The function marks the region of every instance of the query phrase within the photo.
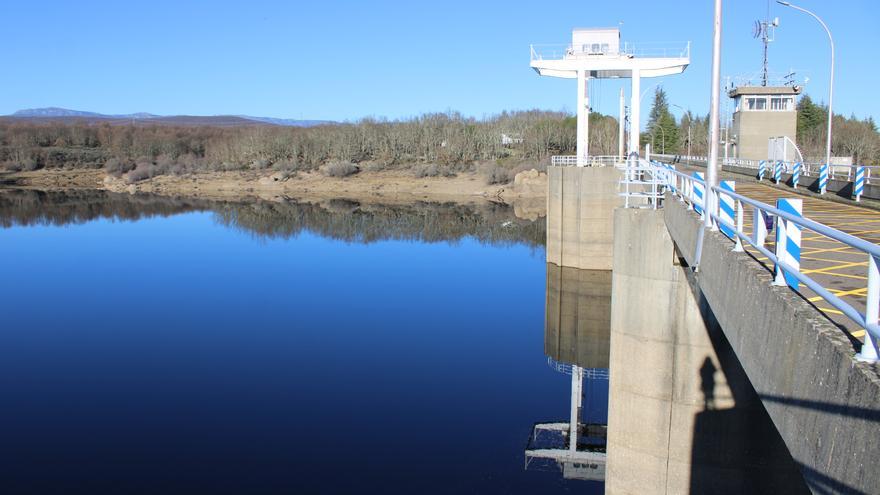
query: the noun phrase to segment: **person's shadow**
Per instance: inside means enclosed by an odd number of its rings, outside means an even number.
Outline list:
[[[704,406],[706,410],[711,410],[715,408],[714,399],[714,394],[715,380],[714,375],[717,369],[716,367],[709,357],[706,357],[700,369],[701,387],[704,397]]]

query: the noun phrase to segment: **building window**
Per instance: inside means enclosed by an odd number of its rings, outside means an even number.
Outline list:
[[[762,111],[767,109],[767,101],[766,97],[746,97],[746,104],[747,110],[752,111]]]
[[[776,111],[785,111],[792,110],[793,106],[792,97],[771,97],[770,102],[770,109]]]

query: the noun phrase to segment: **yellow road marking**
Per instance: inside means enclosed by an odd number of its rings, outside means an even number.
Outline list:
[[[805,251],[800,254],[816,254],[826,252],[839,252],[858,253],[848,246],[843,246],[841,247],[835,248],[815,249],[811,251]]]
[[[861,289],[847,290],[827,289],[835,295],[839,297],[849,296],[854,295],[865,295],[867,288],[859,288]],[[815,296],[807,299],[809,300],[807,301],[814,302],[824,299],[820,296]]]
[[[822,272],[822,274],[826,275],[830,275],[840,277],[850,278],[862,280],[867,280],[867,277],[855,275],[841,273],[833,272]]]
[[[843,263],[836,265],[831,266],[818,269],[803,270],[800,272],[806,274],[813,273],[825,273],[839,269],[845,268],[849,268],[855,266],[867,266],[867,261],[863,262],[857,262]]]
[[[835,309],[818,307],[816,308],[823,312],[841,315],[843,315],[844,314],[840,311]]]

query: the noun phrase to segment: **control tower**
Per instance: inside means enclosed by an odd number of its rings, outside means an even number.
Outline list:
[[[585,166],[588,162],[588,119],[590,110],[588,92],[589,80],[593,78],[631,78],[629,153],[639,152],[640,106],[640,79],[644,77],[658,77],[682,73],[690,62],[690,43],[659,44],[655,43],[636,44],[620,42],[619,28],[578,28],[573,30],[571,44],[547,45],[531,45],[531,66],[539,75],[572,79],[577,79],[577,166]],[[622,114],[619,121],[622,129],[624,119]]]

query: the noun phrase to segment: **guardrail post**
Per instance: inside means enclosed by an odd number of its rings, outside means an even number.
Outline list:
[[[728,227],[727,224],[734,225],[735,205],[734,198],[723,193],[723,191],[735,192],[735,181],[721,181],[719,189],[722,190],[717,192],[719,207],[718,217],[720,220],[718,224],[722,233],[733,240],[739,240],[736,236],[735,231],[732,227]]]
[[[866,324],[864,342],[861,351],[856,356],[857,360],[873,362],[878,360],[878,351],[877,342],[871,334],[867,327],[878,324],[878,320],[880,320],[880,270],[878,270],[878,261],[874,256],[869,254],[868,271],[868,281],[865,320]]]
[[[744,234],[744,208],[742,202],[738,198],[735,202],[736,212],[736,226],[733,239],[734,239],[735,243],[733,250],[735,252],[743,252],[744,250],[740,236],[740,234]]]
[[[756,246],[763,247],[765,242],[768,231],[764,217],[760,209],[753,206],[753,242]]]
[[[777,216],[776,230],[777,234],[775,255],[778,260],[799,271],[801,244],[801,226]],[[787,285],[796,290],[800,287],[798,279],[788,273],[777,263],[775,267],[775,277],[773,285],[783,286]],[[802,199],[777,199],[776,208],[791,215],[802,217]]]
[[[856,169],[856,174],[855,178],[854,189],[855,201],[859,202],[864,189],[865,173],[865,167],[859,165]]]
[[[757,180],[761,182],[764,178],[766,171],[766,162],[762,159],[759,163]]]
[[[782,161],[777,161],[774,168],[774,180],[777,185],[781,182],[782,170],[783,165]]]
[[[693,179],[691,186],[692,188],[692,201],[694,210],[703,217],[704,215],[705,191],[704,183],[700,183]],[[700,172],[693,172],[692,176],[696,179],[700,180],[704,180],[704,175]]]
[[[797,189],[801,173],[801,169],[802,165],[800,162],[795,162],[793,166],[792,179],[792,185],[794,189]]]
[[[820,168],[819,177],[819,193],[822,195],[826,194],[827,188],[828,179],[829,179],[828,175],[828,171],[829,165],[824,163]]]

